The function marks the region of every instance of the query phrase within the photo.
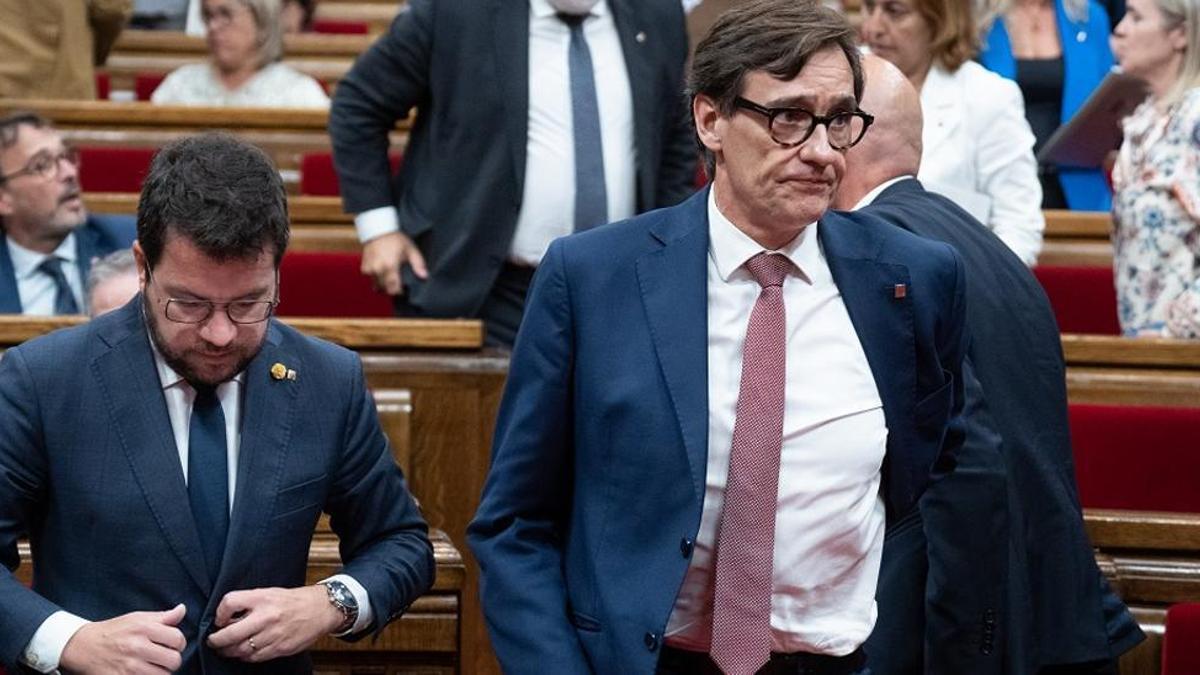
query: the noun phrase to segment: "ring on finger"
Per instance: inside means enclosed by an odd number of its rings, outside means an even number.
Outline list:
[[[256,645],[253,637],[249,637],[248,642],[249,646],[252,651],[257,651],[257,645]]]

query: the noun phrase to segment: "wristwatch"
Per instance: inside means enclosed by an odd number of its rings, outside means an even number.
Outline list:
[[[359,609],[357,600],[346,584],[337,580],[327,580],[320,583],[326,588],[329,601],[343,616],[343,621],[334,632],[335,635],[340,635],[350,630],[358,619]]]

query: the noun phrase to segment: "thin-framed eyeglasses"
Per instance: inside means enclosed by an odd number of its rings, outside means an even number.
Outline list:
[[[15,178],[25,175],[37,176],[45,180],[52,180],[57,177],[62,162],[66,162],[77,168],[80,164],[80,154],[78,149],[70,146],[65,146],[62,150],[56,153],[44,150],[37,153],[20,169],[6,175],[0,176],[0,185]]]
[[[769,135],[778,144],[785,147],[794,147],[807,141],[819,124],[826,128],[829,145],[836,150],[845,150],[857,144],[863,137],[874,120],[873,116],[861,110],[835,112],[829,115],[819,116],[808,110],[797,107],[767,107],[753,102],[739,96],[733,100],[736,107],[760,114],[767,118]]]
[[[173,322],[187,324],[200,324],[209,320],[218,307],[223,308],[230,322],[242,325],[260,323],[270,318],[279,301],[277,296],[271,300],[241,300],[224,303],[218,303],[206,300],[187,300],[167,297],[164,313],[167,319]],[[154,284],[154,279],[148,267],[146,272],[149,283]],[[276,274],[275,286],[278,290],[278,274]]]

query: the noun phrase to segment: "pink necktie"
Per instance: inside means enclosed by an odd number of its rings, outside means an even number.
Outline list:
[[[744,344],[742,371],[722,518],[716,544],[715,579],[711,657],[726,675],[751,675],[768,662],[770,655],[770,617],[775,523],[784,409],[786,320],[781,286],[793,263],[783,255],[759,253],[744,264],[762,288],[751,314]]]

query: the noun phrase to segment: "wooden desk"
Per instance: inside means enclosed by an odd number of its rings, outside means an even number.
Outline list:
[[[1137,339],[1106,336],[1064,335],[1062,339],[1067,368],[1068,397],[1074,403],[1200,407],[1200,342],[1195,341],[1145,338]]]
[[[205,39],[200,36],[192,36],[180,31],[126,29],[118,36],[109,57],[141,55],[156,56],[185,56],[195,62],[207,58],[208,51]],[[328,59],[338,61],[353,60],[375,40],[369,35],[339,35],[304,33],[300,34],[287,34],[283,36],[284,55],[289,59],[318,60]]]
[[[1110,240],[1111,216],[1108,212],[1089,212],[1062,210],[1045,210],[1046,226],[1042,251],[1038,258],[1038,264],[1047,265],[1112,267],[1113,252]]]

